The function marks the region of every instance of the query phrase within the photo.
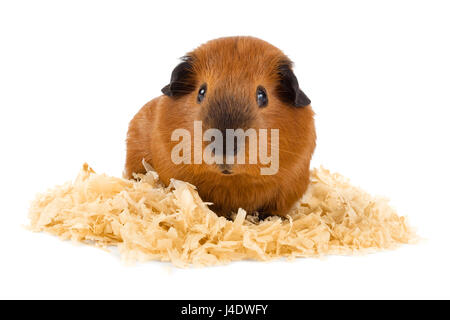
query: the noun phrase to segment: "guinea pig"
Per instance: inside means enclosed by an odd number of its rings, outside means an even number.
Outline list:
[[[169,84],[162,89],[162,95],[145,104],[130,122],[128,131],[125,176],[132,178],[134,173],[145,173],[143,159],[157,171],[163,183],[168,184],[172,178],[188,182],[196,186],[203,201],[212,203],[211,209],[219,215],[228,217],[242,207],[249,213],[257,212],[264,216],[272,215],[285,216],[293,205],[305,192],[309,183],[310,160],[315,148],[316,137],[313,112],[309,99],[300,88],[293,70],[293,63],[281,50],[262,40],[252,37],[226,37],[209,41],[183,57],[181,62],[172,72]],[[256,135],[248,134],[237,143],[235,135],[230,148],[229,141],[219,141],[222,137],[198,138],[198,130],[205,132],[212,129],[228,138],[228,132],[244,131],[267,132],[256,136],[257,144],[245,144]],[[278,161],[272,173],[263,174],[263,170],[268,167],[267,158],[263,161],[259,152],[256,163],[251,161],[250,146],[261,147],[262,142],[266,143],[261,149],[269,150],[273,159]],[[180,137],[186,135],[197,136],[186,144],[186,149],[179,149]],[[186,151],[182,159],[187,161],[173,161],[174,149]],[[209,158],[200,155],[207,154],[208,142],[221,142],[211,151]],[[244,161],[230,161],[243,154]],[[225,160],[210,163],[211,158]],[[201,157],[195,159],[195,151]]]

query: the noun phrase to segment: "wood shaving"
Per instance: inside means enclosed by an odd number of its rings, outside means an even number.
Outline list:
[[[163,186],[155,172],[151,171],[144,175],[135,175],[136,180],[128,180],[95,173],[86,163],[75,181],[64,184],[37,196],[32,203],[29,214],[31,230],[48,232],[61,238],[90,243],[103,247],[117,246],[122,258],[127,261],[143,261],[152,260],[169,261],[178,267],[216,265],[238,260],[251,259],[265,261],[280,258],[315,257],[332,254],[352,254],[383,249],[391,249],[403,244],[416,242],[418,238],[403,216],[398,216],[385,199],[377,198],[350,184],[346,178],[322,168],[312,169],[310,185],[306,193],[285,218],[273,217],[260,221],[257,216],[249,215],[241,209],[233,216],[234,220],[218,217],[200,198],[194,186],[182,181],[172,180],[168,187]]]

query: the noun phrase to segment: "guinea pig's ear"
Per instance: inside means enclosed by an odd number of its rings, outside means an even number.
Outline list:
[[[296,107],[303,107],[309,105],[311,102],[304,92],[299,88],[298,80],[292,70],[291,63],[283,63],[278,67],[279,83],[277,89],[278,97],[283,101],[292,105]]]
[[[171,75],[170,83],[164,87],[160,90],[166,95],[172,97],[177,97],[191,92],[195,89],[195,85],[193,77],[192,60],[190,57],[182,57],[183,62],[176,66]]]

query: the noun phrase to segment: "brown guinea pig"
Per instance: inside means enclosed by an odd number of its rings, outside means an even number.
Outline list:
[[[301,198],[309,183],[309,167],[316,140],[313,112],[308,98],[299,87],[297,79],[292,70],[292,62],[279,49],[264,41],[253,37],[228,37],[209,41],[186,55],[172,73],[170,83],[162,89],[163,95],[152,100],[142,107],[129,124],[125,175],[130,179],[133,173],[144,173],[143,159],[149,163],[159,174],[162,181],[167,185],[171,178],[186,181],[196,186],[202,199],[213,204],[211,208],[218,214],[226,216],[242,207],[249,213],[258,212],[263,215],[285,215],[296,201]],[[214,128],[213,134],[223,133],[222,137],[215,135],[198,139],[198,130],[207,131]],[[191,135],[191,140],[180,149],[178,138]],[[243,139],[228,133],[239,129],[247,133]],[[278,162],[269,171],[263,172],[269,165],[268,159]],[[181,154],[182,161],[174,160],[174,149]],[[218,143],[207,152],[208,141]],[[254,150],[255,146],[260,149],[255,164]],[[249,128],[255,133],[267,131],[265,135],[250,134]],[[249,140],[256,137],[257,143],[253,143]],[[232,161],[243,154],[240,161]],[[211,163],[211,159],[225,159]],[[232,138],[230,146],[228,137]]]

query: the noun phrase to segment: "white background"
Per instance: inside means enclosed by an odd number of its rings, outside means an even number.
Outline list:
[[[225,299],[358,298],[450,298],[449,203],[450,40],[450,7],[447,1],[241,1],[2,1],[0,5],[0,128],[1,143],[0,298],[221,298]],[[85,160],[97,171],[121,176],[125,154],[125,138],[128,122],[143,104],[159,94],[181,56],[207,40],[228,35],[251,35],[265,39],[283,50],[296,64],[296,73],[317,114],[318,146],[312,162],[349,176],[354,183],[375,194],[388,196],[401,215],[407,215],[425,241],[419,245],[404,246],[397,250],[356,257],[330,257],[323,259],[300,259],[294,262],[236,262],[226,266],[197,269],[177,269],[166,263],[152,262],[130,267],[124,266],[117,255],[86,246],[77,246],[45,234],[33,234],[22,227],[27,224],[27,209],[35,193],[74,178]]]

